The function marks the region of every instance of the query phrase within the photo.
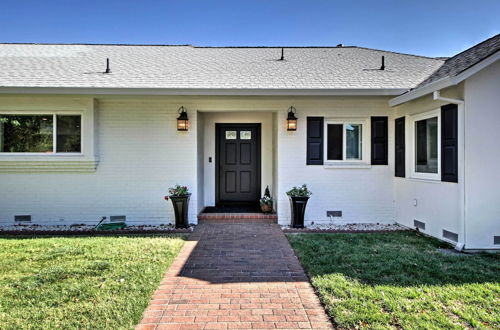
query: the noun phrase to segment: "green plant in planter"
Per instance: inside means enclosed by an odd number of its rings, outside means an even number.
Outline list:
[[[294,187],[286,193],[289,197],[290,204],[291,208],[291,215],[292,219],[291,224],[293,228],[304,228],[304,219],[307,202],[312,193],[307,187],[304,183],[301,187]]]
[[[259,200],[262,212],[267,213],[272,212],[273,208],[273,199],[270,194],[269,188],[267,186],[263,197]]]
[[[170,187],[168,190],[168,196],[165,197],[178,197],[191,195],[190,194],[188,190],[188,187],[186,186],[175,185],[174,187]]]
[[[260,200],[260,205],[267,205],[272,206],[273,204],[273,198],[269,196],[263,196]]]
[[[165,201],[171,199],[174,210],[175,216],[175,228],[186,228],[189,226],[188,219],[188,209],[190,194],[187,186],[174,185],[176,186],[168,188],[168,194],[170,195],[164,197]]]
[[[308,189],[306,184],[303,184],[303,185],[299,187],[295,186],[290,190],[287,192],[286,193],[288,196],[293,197],[310,197],[312,194],[312,192]]]
[[[273,199],[271,196],[268,185],[265,190],[264,196],[260,199],[260,205],[268,205],[272,206],[273,204]]]

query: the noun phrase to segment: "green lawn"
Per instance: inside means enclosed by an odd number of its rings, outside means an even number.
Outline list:
[[[139,321],[152,293],[158,286],[163,274],[178,253],[184,242],[181,236],[153,236],[149,237],[90,237],[68,238],[0,239],[0,329],[52,329],[56,328],[69,329],[130,329]]]
[[[500,328],[500,255],[486,254],[463,256],[445,255],[436,248],[449,247],[445,243],[426,237],[414,232],[396,232],[392,233],[351,234],[289,234],[288,238],[305,268],[335,324],[344,328],[366,328],[443,329],[480,328],[487,329]]]

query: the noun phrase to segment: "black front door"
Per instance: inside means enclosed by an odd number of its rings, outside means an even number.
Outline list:
[[[238,203],[243,204],[257,204],[260,196],[260,124],[216,124],[216,199],[217,205],[232,204]]]

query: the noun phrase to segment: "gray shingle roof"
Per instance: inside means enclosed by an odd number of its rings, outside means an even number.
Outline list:
[[[0,44],[0,87],[72,87],[95,88],[152,88],[213,89],[409,89],[415,87],[443,64],[444,60],[356,47],[319,47],[285,48],[285,60],[280,62],[281,48],[247,47],[140,46],[128,45],[94,45],[74,44],[70,45],[28,44]],[[103,74],[106,58],[110,58],[112,74]],[[381,56],[385,56],[386,70],[380,70]]]
[[[416,87],[418,88],[423,87],[433,82],[448,76],[452,77],[457,75],[494,54],[500,50],[500,33],[484,41],[450,58],[445,61],[442,66]]]

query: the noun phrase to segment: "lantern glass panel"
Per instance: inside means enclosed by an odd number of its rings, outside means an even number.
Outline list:
[[[177,123],[177,127],[179,131],[187,131],[189,126],[189,121],[187,120],[182,119],[178,119]]]
[[[289,119],[291,120],[287,120],[287,129],[290,131],[295,131],[297,128],[297,120],[295,119]]]

